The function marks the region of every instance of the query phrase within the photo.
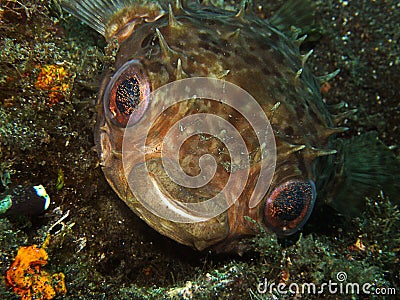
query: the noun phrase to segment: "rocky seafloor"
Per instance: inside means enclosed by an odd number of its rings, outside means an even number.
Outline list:
[[[347,299],[381,298],[379,291],[400,294],[400,248],[399,211],[382,192],[367,199],[367,209],[361,217],[348,220],[327,207],[316,210],[300,234],[286,240],[277,240],[275,236],[263,234],[250,241],[253,250],[241,256],[217,255],[209,251],[197,252],[161,236],[136,217],[109,187],[99,167],[97,156],[93,149],[93,129],[95,121],[94,99],[102,68],[112,57],[112,50],[97,33],[62,11],[57,1],[45,0],[32,1],[0,0],[0,175],[4,186],[44,184],[52,200],[50,207],[44,216],[33,218],[0,218],[0,299],[19,299],[4,282],[5,273],[12,263],[19,247],[34,244],[41,245],[49,232],[52,236],[48,247],[49,261],[45,268],[49,273],[64,272],[68,292],[63,299],[245,299],[304,298]],[[341,72],[323,92],[326,103],[347,102],[348,109],[357,108],[357,114],[343,123],[350,128],[344,138],[375,130],[383,141],[399,155],[400,89],[400,2],[396,1],[316,1],[317,22],[315,33],[305,46],[315,49],[309,63],[316,74],[322,75],[340,68]],[[340,282],[337,277],[339,272],[346,272],[346,283],[370,283],[372,294],[330,293],[326,291],[321,295],[295,293],[259,293],[259,283],[268,282],[291,284]],[[267,16],[272,15],[284,1],[266,1],[259,12]],[[57,79],[53,84],[46,85],[46,72]],[[255,1],[254,6],[258,7],[260,1]]]

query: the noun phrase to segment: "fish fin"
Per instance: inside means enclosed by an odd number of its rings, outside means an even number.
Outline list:
[[[343,214],[351,217],[360,215],[365,210],[366,204],[366,197],[378,195],[381,190],[390,198],[393,203],[399,204],[400,200],[399,194],[400,192],[400,159],[385,145],[380,141],[376,132],[370,132],[342,142],[341,149],[342,159],[341,168],[336,175],[337,182],[334,187],[333,193],[329,204],[338,211]]]
[[[314,5],[311,1],[307,0],[289,0],[272,16],[270,20],[271,24],[283,32],[290,34],[290,33],[294,34],[294,38],[297,39],[299,34],[303,33],[310,31],[314,24]],[[292,32],[294,27],[298,32]]]
[[[130,1],[117,0],[115,1],[89,0],[88,1],[70,0],[62,0],[61,3],[62,6],[65,10],[73,15],[104,36],[105,34],[105,28],[108,21],[111,16],[117,11],[122,9],[126,6],[126,2],[132,2]]]
[[[61,4],[64,9],[95,30],[105,37],[108,40],[123,28],[129,23],[136,20],[143,19],[146,21],[151,21],[156,19],[165,14],[165,12],[156,1],[126,0],[61,0]]]

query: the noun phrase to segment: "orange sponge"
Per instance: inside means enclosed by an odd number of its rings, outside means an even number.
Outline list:
[[[47,263],[48,255],[44,247],[38,249],[37,245],[28,246],[20,247],[14,262],[13,263],[6,273],[6,283],[12,288],[14,292],[21,296],[23,300],[38,299],[52,299],[57,295],[63,295],[67,292],[63,273],[51,275],[40,268]]]

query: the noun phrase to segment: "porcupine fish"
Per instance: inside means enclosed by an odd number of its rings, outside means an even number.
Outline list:
[[[108,42],[118,42],[119,48],[112,66],[105,69],[98,99],[98,111],[95,141],[103,172],[110,185],[130,209],[157,231],[181,243],[199,250],[212,247],[220,251],[241,251],[244,246],[239,241],[258,232],[255,222],[270,232],[283,236],[292,234],[301,228],[310,216],[315,200],[330,204],[339,211],[345,213],[358,213],[362,207],[363,196],[388,184],[398,190],[398,181],[381,166],[396,165],[396,159],[377,139],[375,133],[345,141],[334,137],[347,129],[336,126],[319,93],[321,79],[313,76],[306,63],[311,52],[301,55],[299,45],[305,38],[288,34],[292,25],[300,28],[313,20],[309,1],[290,0],[269,20],[263,20],[246,8],[246,2],[242,2],[237,12],[192,1],[159,2],[123,0],[106,1],[100,0],[63,0],[63,7],[103,35]],[[151,92],[171,82],[194,77],[217,78],[236,85],[247,91],[258,103],[270,121],[275,138],[276,152],[276,167],[268,190],[255,207],[249,207],[249,199],[260,172],[261,148],[249,123],[234,109],[225,104],[207,99],[195,99],[172,106],[152,125],[153,133],[147,136],[145,164],[152,175],[152,182],[143,192],[163,198],[165,194],[171,199],[184,202],[201,202],[219,192],[234,170],[228,166],[231,162],[222,142],[210,136],[200,134],[189,138],[178,150],[181,167],[191,177],[200,173],[199,158],[205,154],[212,154],[217,164],[215,177],[203,188],[185,188],[171,181],[163,168],[160,146],[170,127],[183,118],[199,112],[215,114],[232,123],[243,138],[249,153],[248,178],[242,193],[235,203],[217,216],[201,222],[176,222],[159,217],[144,207],[129,187],[122,160],[124,132],[129,129],[140,134],[140,120],[152,112],[147,102]],[[134,155],[126,168],[134,171],[139,164]],[[369,152],[361,158],[359,154],[367,148]],[[327,81],[333,74],[322,78]],[[387,151],[378,158],[380,151]]]

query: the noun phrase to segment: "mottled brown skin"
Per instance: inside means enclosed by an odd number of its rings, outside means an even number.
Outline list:
[[[277,167],[268,193],[256,207],[250,209],[248,203],[260,170],[260,151],[256,136],[247,122],[235,110],[210,100],[195,101],[188,107],[187,103],[173,106],[154,126],[155,130],[148,139],[149,148],[146,158],[150,170],[155,173],[154,180],[160,189],[176,199],[191,201],[202,201],[222,189],[229,175],[225,168],[230,158],[220,150],[224,147],[221,142],[212,137],[198,136],[189,139],[180,150],[181,167],[190,175],[198,174],[198,158],[206,153],[212,154],[218,162],[217,176],[204,188],[194,189],[182,189],[171,182],[162,170],[160,147],[164,135],[176,121],[192,113],[205,112],[216,114],[228,120],[241,132],[250,153],[250,176],[241,197],[225,212],[209,221],[189,224],[171,222],[160,218],[147,211],[135,198],[129,188],[122,167],[121,152],[124,129],[106,118],[103,109],[104,93],[113,71],[105,72],[99,98],[98,121],[96,137],[102,167],[107,180],[118,195],[131,209],[157,231],[181,243],[200,250],[212,246],[219,251],[240,251],[245,245],[240,245],[241,237],[257,234],[258,228],[243,217],[248,216],[265,227],[263,214],[265,201],[276,186],[290,179],[316,180],[313,167],[316,158],[323,154],[318,149],[329,149],[328,137],[334,132],[331,118],[319,94],[319,85],[307,67],[302,65],[301,55],[295,41],[284,35],[267,22],[259,19],[255,16],[240,16],[220,10],[199,8],[195,10],[174,7],[173,11],[178,24],[169,24],[168,13],[154,21],[138,25],[129,37],[120,37],[120,47],[113,69],[117,70],[128,61],[134,59],[139,61],[153,90],[181,78],[199,76],[217,77],[235,84],[249,92],[259,103],[269,118],[275,134],[277,149]],[[163,51],[156,33],[157,27],[171,49],[170,54]],[[177,72],[178,58],[182,63],[183,73]],[[138,161],[133,157],[129,168],[134,168]]]

